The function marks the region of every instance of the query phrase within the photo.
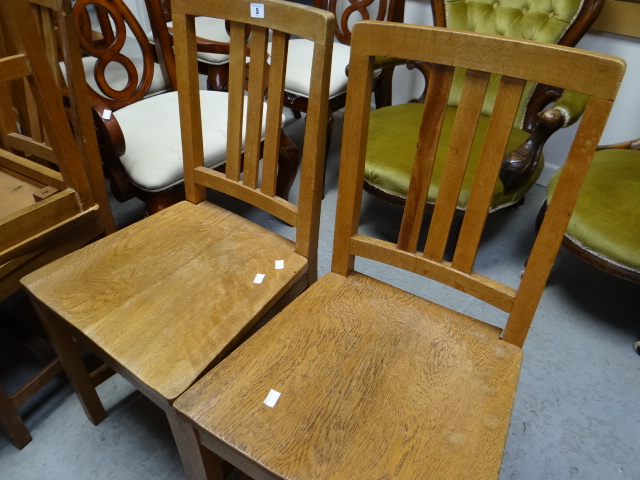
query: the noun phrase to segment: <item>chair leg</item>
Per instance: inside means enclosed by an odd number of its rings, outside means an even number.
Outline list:
[[[225,65],[210,65],[207,70],[207,90],[214,91],[228,91],[229,64]]]
[[[46,332],[56,351],[58,357],[90,421],[96,425],[106,417],[106,413],[95,389],[94,384],[82,361],[80,354],[72,337],[62,326],[54,314],[32,297],[32,302]]]
[[[291,189],[295,180],[300,163],[300,152],[298,148],[281,129],[280,140],[280,147],[278,163],[278,171],[276,183],[276,194],[287,201]]]
[[[11,400],[2,388],[0,386],[0,425],[16,448],[22,449],[33,439],[18,413]]]
[[[187,477],[190,480],[223,480],[224,477],[219,457],[212,452],[201,445],[196,432],[186,421],[181,419],[173,409],[166,412],[166,413]]]

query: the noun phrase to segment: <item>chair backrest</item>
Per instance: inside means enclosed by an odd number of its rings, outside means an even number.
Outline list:
[[[157,90],[165,87],[175,89],[175,67],[171,40],[167,29],[161,0],[145,0],[148,15],[155,42],[151,42],[140,24],[123,0],[77,0],[73,5],[73,13],[77,29],[80,33],[80,45],[86,56],[84,60],[87,64],[87,74],[94,85],[90,92],[92,99],[99,101],[111,110],[116,110],[136,102]]]
[[[349,45],[351,42],[351,34],[353,26],[357,21],[364,20],[372,20],[402,22],[404,15],[404,8],[405,0],[363,0],[355,2],[344,0],[314,0],[314,7],[329,11],[335,15],[338,20],[335,31],[335,36],[339,42]]]
[[[346,275],[353,269],[355,256],[360,256],[408,270],[426,276],[474,296],[508,313],[509,317],[503,335],[504,340],[522,345],[564,233],[580,187],[592,158],[625,69],[624,61],[616,58],[568,48],[507,38],[439,28],[390,24],[386,22],[362,22],[354,27],[344,128],[351,133],[343,138],[332,271]],[[527,80],[553,85],[590,96],[574,140],[559,187],[541,227],[519,287],[513,288],[474,271],[475,260],[497,177],[521,96]],[[406,58],[431,63],[439,85],[428,88],[406,203],[396,243],[358,233],[370,106],[371,75],[375,56]],[[491,74],[501,75],[494,111],[489,124],[466,211],[451,262],[445,260],[445,250],[465,169],[487,85]],[[425,203],[447,100],[447,89],[439,88],[450,83],[456,68],[466,69],[460,104],[455,118],[441,184],[424,245],[419,245],[420,232],[423,227]]]
[[[34,33],[34,15],[28,0],[21,0],[13,2],[0,2],[0,29],[4,34],[6,55],[0,62],[0,173],[42,190],[37,196],[40,200],[17,210],[0,220],[0,274],[14,273],[4,267],[14,260],[19,260],[44,249],[53,249],[63,241],[72,245],[77,241],[85,243],[103,232],[98,205],[95,201],[86,167],[63,106],[61,92],[47,58],[40,36]],[[20,117],[19,103],[27,102],[29,118]]]
[[[309,272],[316,272],[316,262],[326,129],[328,114],[328,90],[335,18],[330,13],[280,0],[264,0],[258,3],[251,0],[213,0],[206,2],[191,0],[173,0],[172,4],[185,170],[185,187],[187,199],[195,204],[204,201],[207,187],[236,197],[263,210],[296,227],[296,251],[309,258]],[[228,119],[225,174],[204,168],[194,16],[207,16],[230,21],[230,58]],[[307,114],[297,206],[275,195],[281,132],[287,46],[291,34],[311,40],[315,44],[312,70],[310,80],[311,92]],[[250,63],[247,73],[246,64],[247,29],[251,35]],[[264,112],[265,85],[267,85],[267,108]],[[242,129],[247,131],[243,149]],[[272,38],[270,50],[267,56],[270,33]],[[264,126],[264,144],[262,148]]]
[[[596,19],[603,7],[605,0],[535,0],[524,2],[520,0],[504,0],[494,3],[473,0],[464,2],[449,0],[432,0],[431,4],[433,13],[434,25],[449,28],[487,34],[492,34],[567,46],[575,46]],[[536,87],[535,83],[529,83],[525,91],[518,115],[519,125],[528,124],[529,120],[524,118],[527,105]],[[456,74],[452,83],[449,104],[455,106],[459,100],[464,74],[462,71]],[[483,106],[483,112],[488,115],[492,110],[498,83],[494,80]]]

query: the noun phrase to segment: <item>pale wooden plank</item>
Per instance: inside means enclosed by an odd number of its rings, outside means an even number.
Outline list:
[[[403,214],[398,240],[398,248],[411,252],[416,252],[418,239],[423,221],[426,203],[442,125],[451,82],[453,77],[453,68],[434,65],[431,74],[425,102],[425,108],[420,126],[418,146],[414,159],[409,188]]]
[[[193,170],[204,165],[203,134],[202,127],[200,98],[195,31],[195,22],[193,18],[178,14],[175,14],[172,18],[174,25],[178,90],[183,153],[185,193],[188,200],[194,203],[198,203],[205,200],[206,192],[204,187],[196,184]]]
[[[522,80],[515,80],[508,77],[502,77],[499,87],[481,155],[462,224],[452,263],[452,267],[469,274],[472,270],[486,218],[488,214],[493,196],[494,189],[514,122],[522,92],[525,86],[526,82]]]
[[[246,67],[244,53],[247,45],[244,25],[235,22],[230,25],[230,56],[229,79],[229,107],[227,137],[226,175],[231,179],[236,181],[240,179],[242,155],[242,135],[245,97],[244,96],[245,74]]]
[[[395,25],[388,22],[389,28],[379,32],[377,37],[372,37],[369,45],[358,44],[353,52],[377,51],[380,55],[424,61],[445,65],[452,65],[473,70],[490,71],[497,74],[527,79],[536,82],[555,86],[568,90],[591,94],[598,97],[609,98],[616,95],[619,86],[609,81],[611,77],[618,77],[624,72],[625,64],[620,58],[582,50],[572,48],[547,44],[540,50],[539,45],[523,40],[506,37],[489,38],[477,33],[469,32],[458,33],[447,29],[442,33],[450,37],[445,41],[434,38],[441,35],[434,30],[424,33],[419,25]],[[437,41],[442,43],[436,52],[423,47]],[[402,46],[394,40],[400,34],[409,41]],[[470,41],[475,47],[463,52],[462,45]],[[361,27],[363,34],[372,28],[373,24],[366,24]],[[578,68],[582,71],[588,71],[590,75],[574,75]],[[500,51],[502,55],[496,56],[494,51]],[[544,66],[544,68],[530,68],[533,66]]]
[[[61,173],[30,160],[29,160],[0,148],[0,165],[19,174],[32,178],[36,181],[53,187],[59,190],[64,190],[67,186],[61,174]]]
[[[268,33],[266,29],[253,27],[251,35],[251,52],[249,66],[246,130],[243,176],[243,184],[254,189],[258,187],[258,175],[262,146],[262,124],[265,95],[264,97],[268,71],[267,56]]]
[[[11,56],[0,59],[0,81],[5,82],[19,79],[31,74],[31,70],[26,55],[20,54]]]
[[[34,195],[41,189],[7,174],[0,172],[0,218],[3,218],[35,203]]]
[[[282,127],[282,111],[284,99],[284,84],[288,43],[288,35],[282,32],[274,32],[272,39],[269,72],[267,120],[264,145],[261,191],[267,195],[272,196],[276,194],[276,184],[280,143],[280,137],[279,132]]]
[[[288,224],[292,226],[297,226],[298,208],[289,202],[279,197],[272,197],[250,187],[246,187],[241,183],[235,182],[219,172],[202,167],[195,169],[194,176],[195,180],[198,184],[238,198],[271,214]]]
[[[480,114],[486,88],[490,76],[487,72],[467,71],[449,143],[438,194],[424,251],[424,256],[435,261],[442,261],[453,219],[456,212],[456,208],[471,148],[478,119]]]
[[[18,133],[9,133],[5,139],[6,146],[26,153],[57,165],[58,161],[53,150],[50,146],[26,136]]]
[[[549,205],[531,253],[509,318],[504,330],[503,340],[521,346],[524,342],[532,321],[538,300],[542,294],[550,269],[553,264],[563,238],[580,190],[597,146],[612,106],[612,101],[591,97],[585,109],[574,142],[563,167],[561,176],[557,184],[552,201]]]
[[[6,217],[0,219],[0,252],[13,246],[57,224],[64,219],[75,216],[80,211],[74,191],[67,189],[40,202],[34,204]]]

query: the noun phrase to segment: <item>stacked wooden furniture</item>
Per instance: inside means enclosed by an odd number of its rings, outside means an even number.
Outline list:
[[[365,21],[355,26],[352,39],[348,92],[339,184],[332,271],[325,275],[186,392],[173,404],[182,418],[184,445],[197,443],[237,466],[252,478],[321,479],[419,478],[424,479],[498,478],[521,366],[523,345],[550,270],[624,72],[624,62],[616,58],[547,44],[447,29]],[[555,193],[537,237],[521,281],[517,270],[499,280],[487,277],[482,268],[494,268],[481,260],[488,245],[479,250],[481,236],[506,145],[527,79],[582,93],[589,99]],[[374,61],[376,57],[408,58],[429,63],[438,77],[450,80],[455,68],[466,68],[460,102],[434,213],[428,226],[424,222],[424,210],[439,132],[449,92],[433,86],[428,89],[414,154],[410,187],[397,238],[365,235],[359,226],[368,131]],[[454,215],[469,149],[491,74],[499,74],[497,96],[452,262],[443,258]],[[414,295],[381,281],[389,265],[415,274],[415,289],[423,276],[478,298],[496,309],[467,309],[466,313],[482,311],[483,321]],[[367,259],[359,272],[355,267],[356,259]],[[199,450],[193,448],[195,465],[200,465]],[[424,282],[426,296],[432,283]]]
[[[262,15],[254,16],[251,0],[211,0],[191,3],[173,0],[173,10],[186,195],[187,199],[71,254],[23,278],[24,283],[90,419],[100,421],[106,414],[71,339],[81,341],[165,411],[174,431],[177,421],[172,402],[226,355],[258,324],[268,319],[315,281],[317,274],[317,249],[322,191],[321,187],[327,115],[328,82],[335,18],[329,13],[278,0],[262,0]],[[229,19],[231,32],[229,93],[222,96],[229,101],[216,113],[225,127],[225,173],[204,167],[201,92],[199,88],[194,15]],[[292,203],[277,195],[276,188],[288,39],[294,35],[312,40],[315,45],[311,80],[311,95],[304,141],[300,185]],[[207,189],[217,190],[252,205],[293,226],[293,242],[205,200]],[[188,466],[195,452],[179,438],[180,454]],[[252,42],[245,94],[246,38],[250,30]],[[269,37],[273,41],[267,64]],[[264,85],[268,85],[268,98],[264,101]]]
[[[57,68],[60,51],[70,72],[79,66],[69,61],[72,46],[64,42],[58,45],[54,25],[63,26],[71,20],[69,1],[62,0],[29,2],[21,0],[0,4],[0,30],[3,42],[0,75],[0,301],[17,291],[21,277],[49,262],[85,245],[99,236],[115,229],[108,204],[87,97],[82,90],[83,85],[72,83],[81,76],[68,75],[70,91],[53,72],[51,65]],[[61,370],[60,364],[54,359],[42,372],[10,397],[0,388],[0,422],[16,446],[23,447],[31,438],[16,409],[43,385]],[[63,95],[71,109],[69,118],[63,106]]]

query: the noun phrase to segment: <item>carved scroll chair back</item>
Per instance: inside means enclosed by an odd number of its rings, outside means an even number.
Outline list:
[[[522,347],[573,206],[624,73],[625,63],[617,58],[521,40],[439,28],[381,22],[361,22],[354,27],[345,122],[338,195],[332,270],[180,397],[173,405],[184,419],[183,434],[231,462],[253,478],[430,478],[435,479],[498,478],[522,359]],[[475,261],[501,159],[491,153],[504,150],[527,79],[583,92],[589,99],[558,190],[532,248],[530,260],[520,281],[518,271],[488,274],[486,261]],[[443,181],[424,243],[419,233],[424,223],[425,201],[435,160],[435,144],[445,115],[448,92],[435,83],[429,86],[423,112],[408,198],[400,227],[384,233],[361,224],[362,187],[371,112],[371,81],[376,56],[412,59],[431,63],[435,76],[451,81],[455,67],[467,69]],[[453,262],[443,260],[443,251],[454,214],[462,177],[460,152],[469,150],[491,73],[502,76],[495,104]],[[466,309],[467,316],[393,286],[383,280],[401,274],[413,278],[412,287],[430,294],[436,281],[489,304]]]
[[[78,68],[70,54],[74,44],[57,44],[55,26],[60,26],[71,20],[70,1],[19,0],[0,3],[0,35],[2,39],[0,72],[0,302],[19,290],[21,277],[113,230],[113,221],[108,207],[86,94],[73,80],[82,79],[82,74],[74,75],[66,89],[58,69],[58,55],[61,51],[70,72]],[[11,396],[0,388],[0,423],[16,446],[21,448],[32,439],[16,410],[61,370],[59,362],[55,359]],[[64,111],[63,96],[69,102],[70,116]],[[104,206],[97,203],[96,197],[105,202]]]
[[[24,283],[88,415],[96,423],[106,415],[71,339],[82,339],[100,357],[167,413],[171,425],[177,424],[172,402],[205,372],[222,359],[259,323],[268,319],[317,279],[317,254],[330,61],[335,20],[330,13],[303,7],[286,1],[262,0],[264,18],[252,16],[251,0],[173,0],[173,15],[178,76],[181,141],[187,200],[171,206],[23,278]],[[277,193],[287,40],[294,35],[311,39],[315,44],[312,91],[299,186],[290,203]],[[230,89],[228,93],[199,90],[194,16],[206,16],[231,21]],[[204,199],[207,188],[234,197],[292,226],[293,241]],[[224,173],[206,168],[204,152],[208,138],[203,128],[207,94],[224,100],[213,112],[219,119],[227,168]],[[246,31],[252,34],[250,65],[246,71]],[[273,30],[273,43],[267,65],[268,30]],[[180,449],[183,460],[194,454],[190,447]],[[263,85],[269,85],[266,103]]]
[[[462,2],[446,0],[431,1],[435,26],[506,36],[569,46],[574,46],[597,17],[603,5],[603,0],[563,0],[523,2],[519,0],[509,0],[492,3],[478,1]],[[514,130],[504,155],[504,159],[491,206],[492,211],[521,203],[526,193],[539,177],[544,165],[542,149],[546,141],[554,132],[575,122],[584,106],[583,98],[570,92],[563,96],[562,91],[532,82],[526,88],[513,126]],[[420,106],[411,104],[397,105],[378,112],[372,119],[371,146],[365,174],[365,189],[372,194],[397,205],[404,205],[411,169],[411,159],[408,155],[415,143]],[[446,128],[451,127],[461,93],[464,71],[457,71],[449,88],[449,95]],[[459,216],[465,211],[479,153],[475,149],[468,166],[463,189],[457,204]],[[498,79],[493,78],[481,109],[487,120],[493,111]],[[430,211],[439,187],[441,168],[437,168],[433,177],[431,190],[427,200]],[[435,80],[429,76],[429,65],[411,63],[424,73],[429,83]],[[440,165],[447,149],[446,141],[442,138]]]

